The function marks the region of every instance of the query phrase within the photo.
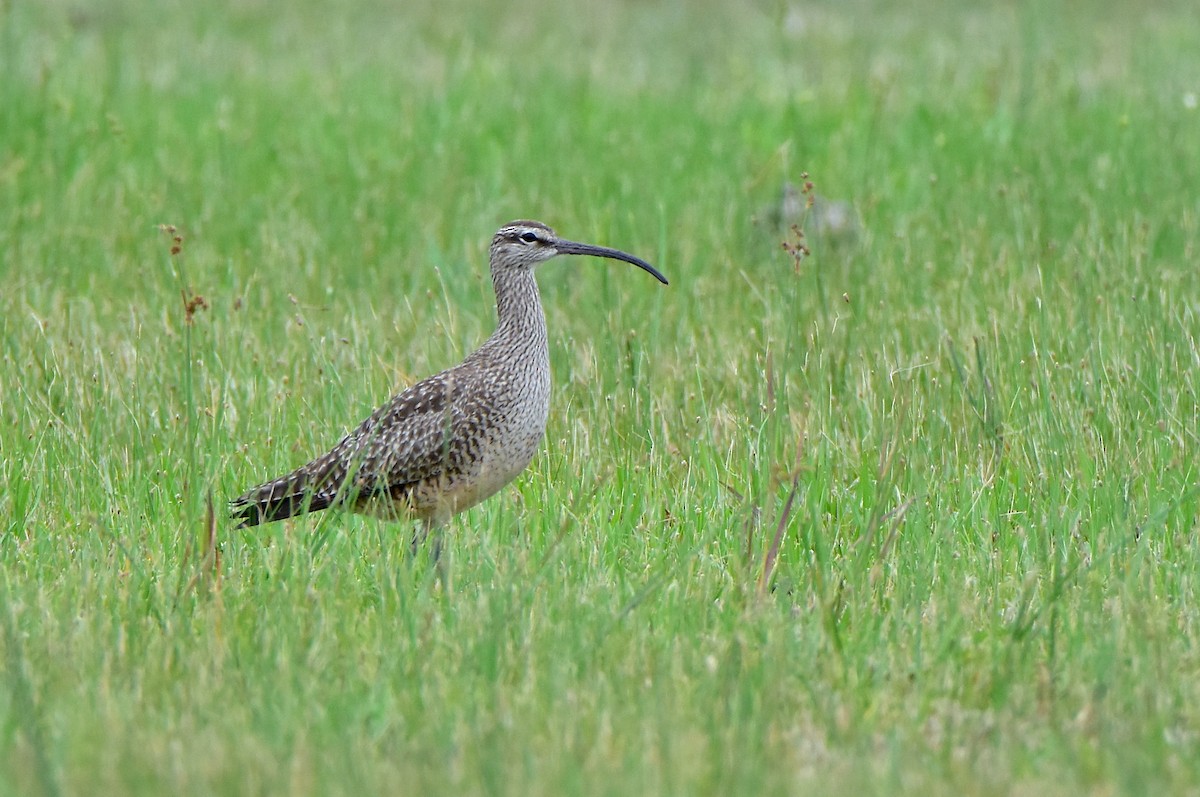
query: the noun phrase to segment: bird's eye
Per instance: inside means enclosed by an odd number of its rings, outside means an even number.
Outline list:
[[[519,239],[524,242],[529,243],[533,243],[538,240],[538,236],[533,232],[528,231],[519,235]]]

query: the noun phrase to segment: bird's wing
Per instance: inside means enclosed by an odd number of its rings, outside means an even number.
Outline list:
[[[368,496],[387,492],[397,496],[416,483],[445,474],[453,474],[468,465],[471,452],[470,428],[482,420],[480,385],[469,383],[470,374],[459,369],[450,369],[411,386],[375,412],[326,456],[340,463],[342,472],[325,482],[341,493],[337,500],[355,500],[350,496]]]
[[[342,439],[332,450],[286,475],[257,486],[231,502],[232,514],[246,526],[282,519],[297,514],[384,494],[401,499],[419,482],[442,475],[452,475],[469,466],[478,441],[472,430],[488,422],[497,385],[479,374],[476,370],[453,368],[411,386],[381,407]]]

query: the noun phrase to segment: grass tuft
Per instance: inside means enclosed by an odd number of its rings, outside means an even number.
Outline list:
[[[1199,10],[1194,2],[1065,4],[841,3],[558,6],[538,0],[386,8],[377,2],[201,5],[48,1],[0,4],[0,668],[0,792],[56,794],[371,793],[595,793],[1188,794],[1200,780],[1200,478],[1200,350],[1196,128]],[[454,591],[440,585],[427,555],[409,556],[410,527],[337,514],[235,531],[223,511],[227,499],[322,452],[396,390],[458,361],[485,338],[495,321],[485,242],[501,222],[539,217],[569,237],[623,248],[657,265],[672,285],[586,259],[546,264],[539,276],[550,333],[554,393],[546,444],[525,475],[447,530]]]

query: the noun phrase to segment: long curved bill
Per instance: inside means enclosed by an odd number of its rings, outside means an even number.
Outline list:
[[[648,263],[628,253],[615,249],[559,239],[554,242],[554,248],[559,254],[580,255],[586,255],[623,261],[634,265],[653,275],[659,282],[665,285],[669,284],[667,279],[661,273]]]

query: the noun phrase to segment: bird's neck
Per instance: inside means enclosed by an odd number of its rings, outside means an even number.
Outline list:
[[[537,284],[532,271],[523,269],[503,272],[493,275],[493,283],[496,295],[498,323],[494,338],[502,338],[542,349],[546,347],[546,324]]]

